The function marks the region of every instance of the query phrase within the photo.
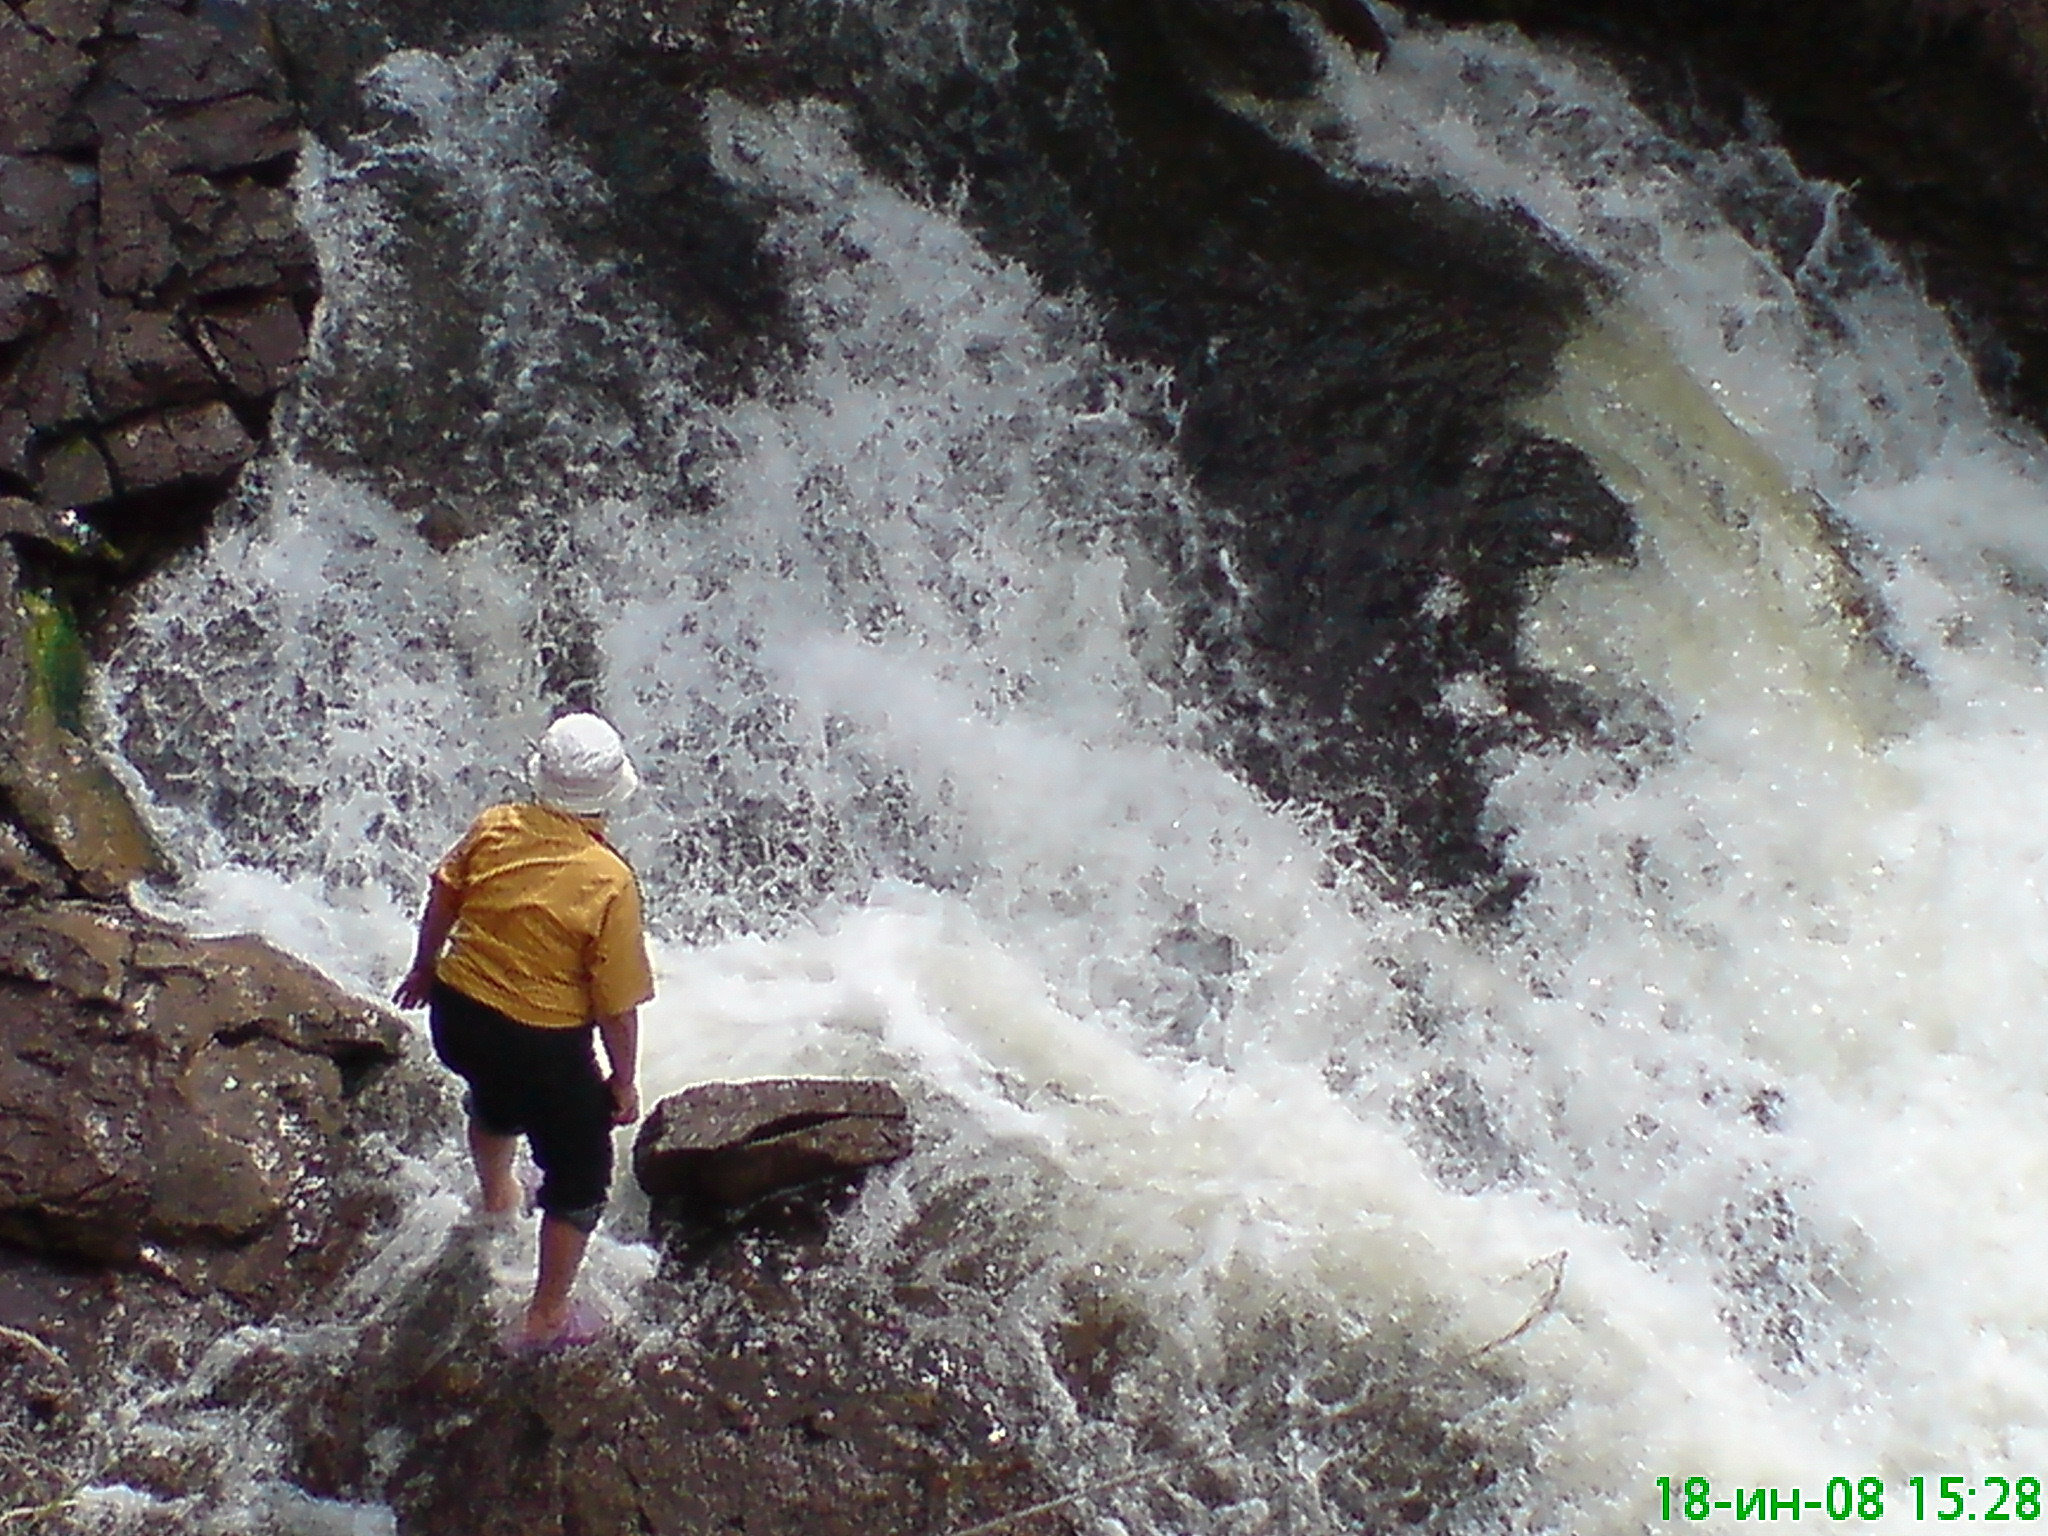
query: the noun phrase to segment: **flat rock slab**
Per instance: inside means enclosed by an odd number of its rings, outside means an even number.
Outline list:
[[[660,1100],[644,1122],[634,1148],[634,1173],[658,1212],[698,1214],[742,1208],[770,1195],[830,1177],[850,1175],[906,1157],[912,1145],[904,1099],[891,1085],[875,1080],[823,1079],[767,1079],[704,1084]]]

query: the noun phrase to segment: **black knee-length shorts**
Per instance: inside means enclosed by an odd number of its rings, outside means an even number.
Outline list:
[[[587,1231],[593,1229],[606,1204],[612,1172],[612,1099],[595,1060],[594,1027],[542,1028],[523,1024],[445,984],[436,981],[430,999],[430,1030],[437,1057],[469,1084],[468,1112],[482,1131],[499,1136],[525,1135],[543,1179],[536,1202],[542,1211]]]

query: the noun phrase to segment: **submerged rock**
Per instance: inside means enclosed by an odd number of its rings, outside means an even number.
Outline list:
[[[107,1270],[52,1262],[0,1243],[0,1516],[23,1526],[22,1508],[54,1507],[24,1529],[67,1536],[80,1528],[62,1518],[67,1501],[106,1461],[96,1415],[119,1392],[159,1388],[186,1378],[205,1346],[239,1321],[244,1309],[221,1293],[194,1294],[164,1277],[133,1270]],[[133,1464],[162,1460],[134,1442]]]
[[[396,237],[381,326],[333,334],[319,365],[325,427],[307,447],[321,465],[375,485],[440,546],[514,521],[522,543],[553,537],[508,486],[561,486],[586,496],[668,482],[679,511],[716,505],[715,466],[626,434],[605,462],[566,461],[549,396],[483,344],[520,307],[502,291],[456,159],[427,151],[431,116],[386,82],[430,69],[474,82],[483,34],[517,38],[498,79],[547,82],[553,143],[602,194],[535,197],[521,239],[546,231],[579,260],[577,338],[548,379],[561,395],[611,403],[647,389],[637,349],[601,341],[640,305],[657,305],[682,354],[667,364],[714,402],[774,389],[805,352],[775,193],[718,173],[708,129],[737,97],[756,106],[812,99],[840,112],[866,169],[926,205],[948,205],[995,256],[1027,266],[1041,291],[1100,324],[1113,364],[1171,379],[1158,408],[1129,423],[1130,450],[1176,453],[1205,503],[1199,527],[1153,508],[1062,507],[1060,516],[1101,519],[1158,567],[1183,659],[1161,685],[1208,710],[1219,755],[1275,796],[1327,806],[1354,851],[1395,878],[1490,890],[1500,884],[1476,765],[1504,730],[1572,730],[1576,700],[1520,662],[1513,639],[1529,571],[1563,560],[1626,553],[1629,521],[1589,468],[1514,422],[1600,281],[1524,219],[1416,181],[1338,179],[1251,119],[1315,85],[1321,59],[1301,8],[1265,1],[992,0],[963,22],[776,2],[746,8],[600,5],[572,28],[540,7],[502,18],[407,0],[280,1],[277,31],[299,75],[327,77],[307,110],[338,156],[378,158],[377,217]],[[1513,707],[1509,726],[1472,726],[1437,705],[1446,678],[1485,675]],[[1366,10],[1345,0],[1311,6],[1341,45],[1373,54],[1386,44]],[[550,665],[545,691],[580,703],[595,667]],[[1077,415],[1131,390],[1099,378],[1075,381]],[[365,86],[364,66],[408,46],[443,52],[434,66],[417,55]],[[1543,504],[1532,508],[1516,470],[1546,460]],[[801,805],[762,805],[761,820],[802,820]],[[423,152],[396,162],[387,146],[418,141]]]

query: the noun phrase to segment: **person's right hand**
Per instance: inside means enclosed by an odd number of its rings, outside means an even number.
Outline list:
[[[393,1001],[399,1007],[409,1009],[425,1006],[430,997],[435,975],[433,965],[416,962],[401,980],[393,993]]]

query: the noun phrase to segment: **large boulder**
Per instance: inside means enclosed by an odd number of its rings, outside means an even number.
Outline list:
[[[767,1079],[703,1084],[662,1099],[647,1116],[636,1139],[633,1157],[635,1175],[657,1213],[701,1218],[746,1207],[769,1196],[828,1179],[844,1179],[908,1156],[912,1143],[902,1096],[886,1082],[854,1079]]]
[[[195,939],[116,904],[61,900],[0,910],[0,1015],[9,1022],[0,1050],[0,1239],[63,1259],[146,1269],[197,1289],[219,1288],[256,1305],[282,1305],[314,1294],[347,1263],[360,1236],[363,1191],[350,1185],[356,1098],[370,1080],[402,1057],[407,1032],[398,1021],[345,994],[317,972],[253,938]]]

